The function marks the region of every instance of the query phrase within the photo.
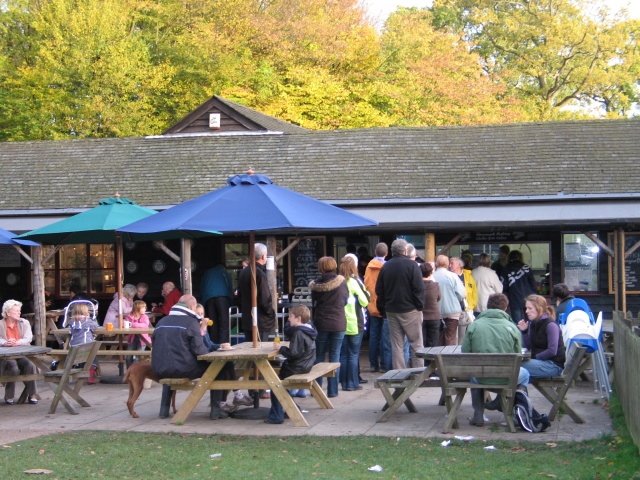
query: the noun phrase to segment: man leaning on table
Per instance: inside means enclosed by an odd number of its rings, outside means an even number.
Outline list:
[[[520,332],[506,312],[509,302],[507,296],[498,292],[489,296],[487,304],[487,310],[479,314],[475,321],[468,326],[466,334],[462,344],[462,352],[467,353],[522,353],[522,344]],[[484,404],[484,389],[471,389],[472,405],[475,413],[469,423],[475,426],[484,426],[484,409],[497,410],[501,400],[497,397],[487,405]],[[527,370],[521,367],[518,379],[518,388],[526,389],[529,382],[529,374]],[[485,379],[483,383],[490,384],[489,380]]]
[[[151,360],[153,371],[160,378],[187,378],[191,379],[200,378],[211,364],[206,361],[198,360],[198,356],[209,353],[209,349],[205,346],[200,328],[201,317],[195,313],[197,301],[193,295],[183,295],[171,309],[168,315],[158,322],[152,336],[153,346]],[[228,416],[220,407],[223,392],[219,390],[210,390],[211,410],[210,419],[224,418]],[[169,385],[163,385],[161,417],[168,416],[168,412],[171,393]],[[230,378],[229,369],[233,370],[232,363],[226,363],[217,378]],[[228,344],[220,345],[214,344],[213,350],[217,350],[221,347],[228,346]]]
[[[173,282],[168,281],[163,284],[161,293],[164,298],[162,305],[158,305],[152,302],[153,309],[151,310],[155,313],[160,313],[164,315],[169,315],[172,307],[178,302],[181,297],[181,291],[177,288]]]

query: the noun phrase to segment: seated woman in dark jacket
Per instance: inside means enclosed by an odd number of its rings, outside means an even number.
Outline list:
[[[285,379],[293,375],[304,373],[308,373],[312,368],[316,359],[316,352],[315,341],[317,334],[316,330],[313,325],[309,323],[310,319],[310,311],[305,305],[298,305],[293,307],[289,310],[290,336],[290,343],[288,347],[282,346],[278,343],[274,342],[274,348],[279,349],[279,354],[283,355],[286,359],[282,365],[279,375],[280,379]],[[272,393],[271,398],[271,407],[268,418],[265,419],[265,423],[276,424],[282,424],[284,421],[284,412],[282,406],[276,396]]]
[[[555,309],[547,304],[546,298],[539,295],[531,295],[526,298],[525,305],[525,311],[529,321],[520,320],[518,327],[522,332],[523,345],[531,351],[531,360],[523,361],[521,366],[528,371],[531,379],[552,377],[561,374],[565,363],[565,346],[560,328],[555,319]]]

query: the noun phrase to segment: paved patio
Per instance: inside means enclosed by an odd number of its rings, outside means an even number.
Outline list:
[[[467,420],[472,414],[469,393],[465,398],[458,417],[461,429],[445,435],[441,431],[445,421],[445,407],[437,405],[441,391],[436,388],[421,388],[412,398],[419,412],[411,414],[403,407],[385,423],[376,423],[384,402],[381,392],[372,384],[378,374],[369,372],[366,353],[364,350],[361,361],[364,378],[370,380],[361,391],[342,392],[332,400],[334,410],[321,410],[313,398],[295,399],[302,408],[309,411],[305,416],[310,426],[306,428],[293,427],[287,419],[283,425],[269,425],[260,420],[225,419],[212,421],[208,416],[208,395],[205,395],[185,424],[178,426],[158,417],[161,389],[155,382],[150,389],[144,390],[136,404],[139,419],[130,418],[125,404],[128,394],[128,385],[110,384],[86,385],[82,391],[83,396],[92,406],[87,408],[79,408],[80,414],[72,416],[60,405],[55,415],[47,414],[53,393],[45,384],[39,385],[41,400],[38,405],[0,405],[0,444],[11,443],[22,439],[68,431],[96,430],[148,432],[171,432],[209,434],[267,435],[316,435],[320,436],[373,435],[395,437],[437,437],[450,438],[456,435],[470,435],[490,442],[496,439],[521,440],[548,442],[591,439],[612,431],[612,424],[603,399],[595,392],[592,383],[581,382],[569,391],[568,400],[578,413],[588,420],[586,424],[576,424],[567,416],[559,415],[546,432],[537,435],[519,431],[514,434],[508,433],[502,424],[504,420],[500,412],[485,412],[490,421],[481,428],[469,426]],[[549,412],[549,403],[532,388],[530,393],[533,404],[540,412]],[[103,374],[116,374],[116,364],[103,364]],[[177,405],[186,398],[187,392],[178,392]],[[270,400],[261,400],[261,406],[270,407]]]

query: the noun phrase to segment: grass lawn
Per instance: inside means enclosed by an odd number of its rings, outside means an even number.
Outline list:
[[[620,408],[613,399],[614,422],[619,435],[578,443],[540,443],[500,441],[491,443],[497,450],[484,450],[489,445],[480,441],[465,443],[455,440],[446,449],[440,445],[442,439],[395,438],[358,436],[354,437],[267,437],[95,432],[75,432],[31,439],[4,446],[0,450],[1,475],[3,479],[25,478],[24,470],[41,468],[53,471],[47,479],[116,478],[120,479],[181,478],[198,479],[202,478],[257,479],[269,478],[302,479],[312,478],[343,479],[375,478],[380,479],[520,479],[531,478],[584,479],[619,479],[640,478],[640,457],[621,420]],[[382,473],[369,472],[368,467],[382,465]]]

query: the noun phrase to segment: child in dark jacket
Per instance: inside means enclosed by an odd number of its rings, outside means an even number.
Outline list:
[[[294,375],[304,373],[308,373],[312,368],[315,362],[316,357],[315,350],[315,339],[317,335],[317,331],[313,325],[309,324],[310,318],[310,311],[305,305],[296,305],[289,310],[289,321],[291,328],[290,339],[290,343],[288,347],[279,344],[274,342],[274,348],[279,349],[279,354],[286,358],[282,365],[279,376],[282,380]],[[273,391],[271,397],[271,407],[268,418],[265,419],[265,423],[276,424],[280,424],[284,423],[284,412],[283,408]]]

